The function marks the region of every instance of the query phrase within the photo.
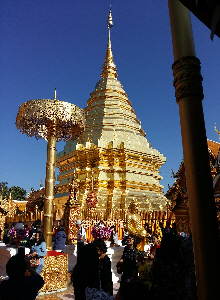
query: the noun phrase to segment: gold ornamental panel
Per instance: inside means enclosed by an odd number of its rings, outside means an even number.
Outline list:
[[[45,283],[43,287],[41,288],[40,292],[49,292],[58,290],[67,287],[68,273],[68,255],[66,254],[61,254],[63,255],[49,256],[45,256],[44,261],[44,267],[42,271],[41,275],[43,278]]]

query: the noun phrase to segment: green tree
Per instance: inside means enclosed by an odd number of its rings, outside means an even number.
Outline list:
[[[2,194],[2,198],[5,199],[5,198],[8,199],[11,192],[12,199],[15,200],[21,200],[19,201],[25,200],[26,196],[26,190],[25,190],[22,188],[17,186],[13,186],[9,189],[7,186],[7,183],[3,182],[1,183],[0,184],[0,189]]]
[[[0,185],[0,193],[2,194],[2,198],[4,199],[8,199],[9,195],[9,188],[7,186],[8,183],[6,182],[1,182]]]
[[[25,200],[26,196],[26,190],[23,189],[23,188],[16,186],[14,186],[10,188],[9,191],[10,191],[12,195],[12,199],[15,200],[21,200],[19,201]]]

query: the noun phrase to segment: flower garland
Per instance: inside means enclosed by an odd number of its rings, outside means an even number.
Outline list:
[[[24,238],[26,236],[28,236],[28,230],[24,229],[19,229],[11,228],[9,232],[10,236],[10,237],[15,238],[19,238],[17,237]]]
[[[92,231],[91,233],[95,239],[101,238],[102,239],[108,239],[112,236],[111,235],[112,230],[108,227],[101,227],[95,226]]]

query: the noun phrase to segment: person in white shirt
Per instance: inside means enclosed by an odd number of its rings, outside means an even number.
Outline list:
[[[77,257],[79,252],[81,250],[84,245],[86,237],[86,232],[82,225],[81,220],[77,220],[77,222],[75,224],[78,229],[77,238]]]

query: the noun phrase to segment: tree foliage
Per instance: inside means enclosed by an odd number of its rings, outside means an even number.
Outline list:
[[[2,196],[3,199],[8,199],[11,192],[11,196],[13,200],[18,200],[20,201],[25,200],[26,196],[26,190],[25,190],[22,188],[17,186],[13,186],[10,188],[7,187],[7,183],[3,182],[1,182],[0,185],[0,189]]]

